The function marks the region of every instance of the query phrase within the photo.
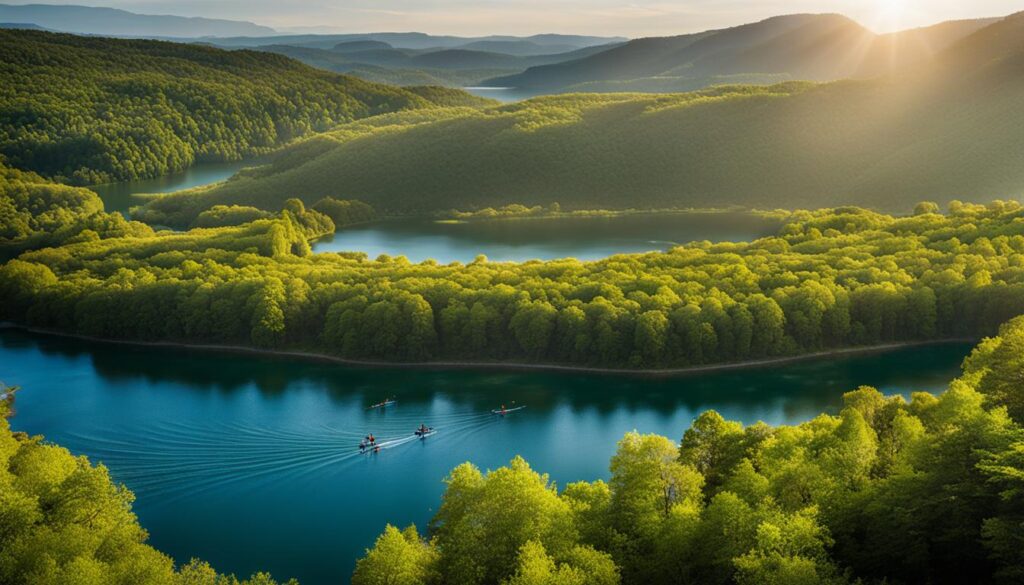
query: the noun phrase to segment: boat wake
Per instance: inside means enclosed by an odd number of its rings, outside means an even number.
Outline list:
[[[108,466],[113,478],[145,496],[147,501],[166,503],[235,482],[259,479],[289,481],[331,467],[339,470],[420,440],[413,431],[424,417],[420,415],[392,413],[364,423],[366,428],[338,428],[330,426],[303,428],[270,428],[237,423],[204,425],[196,423],[170,422],[128,432],[114,428],[107,428],[86,434],[69,434],[69,445]],[[427,442],[465,439],[490,424],[494,417],[488,413],[464,413],[429,417],[430,421],[439,432],[431,434]],[[360,452],[359,443],[371,430],[377,439],[376,445]]]

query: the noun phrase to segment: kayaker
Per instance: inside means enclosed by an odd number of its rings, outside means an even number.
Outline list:
[[[430,431],[429,430],[429,429],[425,424],[421,423],[421,425],[418,430],[418,434],[423,435]]]
[[[373,433],[370,433],[370,444],[372,445],[376,445],[377,443],[377,438],[373,436]]]
[[[366,440],[364,439],[363,441],[362,439],[359,445],[360,452],[364,452],[366,448]]]

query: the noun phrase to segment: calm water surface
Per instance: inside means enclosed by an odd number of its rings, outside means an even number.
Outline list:
[[[540,95],[544,95],[544,92],[530,91],[532,90],[507,87],[498,87],[479,86],[475,87],[467,87],[461,88],[469,93],[480,97],[492,99],[504,102],[514,102],[532,98]]]
[[[766,368],[667,378],[512,372],[369,369],[283,359],[90,343],[4,329],[0,331],[0,380],[21,386],[13,428],[40,435],[103,463],[137,495],[135,508],[154,545],[181,562],[199,556],[223,571],[247,575],[262,568],[280,578],[297,577],[306,585],[346,583],[356,560],[387,523],[425,525],[439,502],[446,472],[468,459],[484,469],[501,466],[518,453],[559,483],[608,477],[607,465],[617,440],[631,429],[678,438],[698,412],[712,408],[742,422],[792,423],[837,410],[841,393],[867,383],[888,392],[939,391],[953,377],[970,346],[954,344]],[[393,444],[376,455],[359,455],[356,445],[368,431]],[[528,407],[503,419],[489,413],[490,409],[515,401]],[[438,428],[438,434],[423,441],[408,438],[421,421]],[[384,413],[366,408],[387,396],[396,396],[398,405]]]
[[[666,250],[681,243],[706,239],[716,241],[747,241],[776,232],[779,222],[744,213],[666,213],[595,217],[479,221],[444,223],[426,219],[409,219],[385,221],[341,230],[331,237],[316,242],[312,248],[317,252],[362,251],[374,258],[381,254],[407,256],[413,263],[431,258],[443,263],[455,261],[470,262],[480,253],[495,261],[518,261],[572,257],[582,260],[600,259],[614,254]]]
[[[133,200],[132,195],[163,193],[200,186],[225,180],[243,168],[257,163],[250,160],[242,161],[210,163],[200,163],[184,171],[155,178],[92,186],[90,188],[99,195],[104,202],[106,211],[127,213],[131,206],[138,205],[138,200]]]

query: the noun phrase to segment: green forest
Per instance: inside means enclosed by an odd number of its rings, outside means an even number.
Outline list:
[[[843,409],[794,426],[742,425],[709,410],[698,416],[678,441],[657,435],[626,434],[610,462],[610,481],[572,483],[560,488],[518,456],[505,467],[483,473],[469,462],[454,469],[446,479],[446,491],[425,538],[412,526],[402,530],[389,525],[356,566],[353,585],[418,585],[440,583],[524,585],[602,585],[664,583],[812,585],[858,583],[1020,583],[1024,576],[1024,405],[1018,382],[1024,367],[1024,319],[1015,319],[1004,326],[999,336],[983,341],[964,363],[964,372],[943,394],[914,393],[909,401],[864,387],[845,393]]]
[[[185,169],[196,162],[235,160],[265,153],[296,138],[330,129],[341,123],[385,112],[450,105],[480,105],[488,102],[457,90],[437,88],[397,88],[314,69],[282,56],[254,51],[228,51],[193,44],[101,38],[0,29],[0,155],[12,166],[60,181],[82,185],[153,177]]]
[[[451,209],[471,210],[517,202],[529,206],[559,203],[565,209],[742,206],[754,208],[803,208],[853,204],[904,213],[918,201],[965,199],[981,202],[1019,196],[1024,175],[1018,160],[1024,134],[1019,112],[1024,101],[1024,47],[998,43],[1002,38],[1024,38],[1024,16],[982,30],[994,39],[944,56],[933,64],[895,78],[827,83],[791,82],[767,86],[721,86],[684,94],[565,94],[479,109],[439,110],[390,115],[352,123],[288,148],[278,159],[250,174],[211,189],[173,194],[148,203],[147,211],[187,224],[198,211],[213,204],[247,204],[274,210],[288,197],[360,199],[386,214],[416,214]]]
[[[360,252],[311,254],[309,241],[334,231],[337,221],[359,221],[373,210],[358,202],[321,201],[311,208],[292,198],[282,210],[240,225],[260,210],[222,207],[201,217],[212,226],[184,232],[158,231],[117,214],[93,213],[52,231],[45,248],[26,251],[0,268],[1,319],[36,327],[112,339],[212,343],[310,351],[357,360],[519,362],[644,369],[682,368],[895,342],[972,338],[993,334],[998,325],[1024,311],[1024,209],[1018,202],[995,202],[986,206],[954,202],[943,215],[935,203],[918,204],[915,215],[898,217],[851,207],[785,214],[778,234],[747,243],[693,242],[662,253],[619,255],[588,263],[572,259],[518,263],[489,262],[483,255],[468,264],[411,263],[402,256],[370,259]]]

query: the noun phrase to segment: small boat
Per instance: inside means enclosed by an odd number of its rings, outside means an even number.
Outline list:
[[[387,399],[385,401],[371,405],[366,409],[369,410],[380,408],[385,408],[392,405],[396,404],[397,400],[393,399]]]
[[[429,436],[434,435],[437,431],[432,427],[428,427],[426,430],[418,429],[413,433],[417,436],[422,439]]]
[[[510,408],[491,410],[492,414],[503,415],[514,412],[526,408],[526,406],[520,406],[516,407]]]
[[[358,450],[360,454],[371,454],[378,453],[383,448],[387,448],[397,443],[396,440],[379,441],[379,440],[372,443],[368,443]]]

